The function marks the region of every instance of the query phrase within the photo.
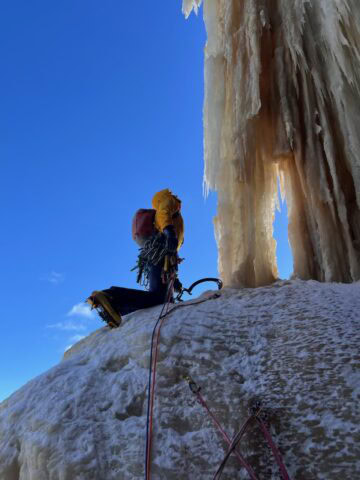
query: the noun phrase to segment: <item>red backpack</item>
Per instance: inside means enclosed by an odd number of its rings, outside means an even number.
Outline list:
[[[136,243],[140,246],[144,246],[145,242],[150,239],[152,235],[156,232],[155,223],[155,218],[156,210],[152,209],[138,209],[133,218],[132,225],[132,236]]]

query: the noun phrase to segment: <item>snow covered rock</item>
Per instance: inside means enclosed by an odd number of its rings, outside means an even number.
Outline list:
[[[327,284],[310,281],[279,281],[271,286],[253,289],[223,290],[220,297],[195,305],[185,304],[167,317],[161,332],[155,407],[152,476],[154,480],[211,479],[227,449],[207,414],[197,402],[182,377],[189,373],[202,387],[202,394],[226,431],[232,436],[246,418],[249,400],[257,396],[272,411],[271,430],[293,480],[343,480],[356,478],[360,469],[360,355],[360,284]],[[148,370],[151,333],[160,309],[156,307],[128,315],[120,329],[110,331],[105,326],[71,348],[61,363],[28,383],[0,405],[0,480],[128,480],[144,478],[144,461]],[[278,470],[259,430],[253,425],[239,448],[261,478],[279,479]],[[244,470],[240,470],[235,458],[231,458],[222,475],[224,480],[249,478]]]

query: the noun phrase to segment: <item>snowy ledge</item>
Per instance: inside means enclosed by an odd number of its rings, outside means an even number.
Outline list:
[[[184,374],[190,374],[202,388],[202,394],[231,437],[246,418],[249,401],[257,396],[272,411],[271,431],[293,479],[324,479],[355,478],[360,468],[360,446],[358,428],[360,420],[360,360],[358,349],[360,338],[360,284],[327,284],[310,281],[292,280],[254,289],[224,289],[219,298],[178,309],[169,316],[162,329],[156,393],[152,472],[154,479],[207,479],[212,477],[225,452],[225,447],[209,419],[182,379]],[[111,331],[103,327],[72,347],[61,363],[33,380],[0,404],[0,480],[100,480],[143,479],[147,387],[150,339],[160,306],[128,315],[121,328]],[[278,479],[279,475],[270,453],[255,426],[243,440],[241,450],[261,478]],[[226,466],[222,479],[247,479],[245,471],[239,469],[234,458]]]

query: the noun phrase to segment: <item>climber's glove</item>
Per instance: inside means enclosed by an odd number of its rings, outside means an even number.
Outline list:
[[[165,234],[166,244],[166,249],[170,252],[176,253],[177,252],[178,244],[178,240],[176,234],[175,229],[173,225],[167,225],[163,230],[164,236]]]
[[[173,288],[176,293],[181,293],[183,288],[183,286],[179,279],[176,277],[174,281]]]

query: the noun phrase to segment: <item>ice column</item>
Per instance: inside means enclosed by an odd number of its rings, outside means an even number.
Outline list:
[[[205,187],[218,191],[218,211],[215,220],[215,231],[219,252],[219,271],[226,284],[233,286],[256,286],[270,283],[277,278],[276,258],[272,227],[277,198],[277,178],[280,178],[289,209],[289,236],[294,258],[294,274],[303,279],[348,282],[360,280],[360,1],[354,0],[203,0],[204,16],[208,37],[205,53],[205,92],[204,109]],[[184,0],[183,10],[186,15],[199,7],[201,0]]]

